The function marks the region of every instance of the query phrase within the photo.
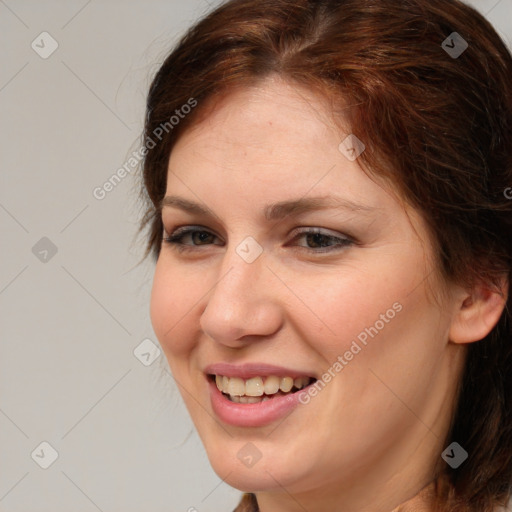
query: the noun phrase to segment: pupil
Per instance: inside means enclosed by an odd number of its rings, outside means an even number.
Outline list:
[[[318,233],[313,234],[309,235],[310,239],[311,240],[314,246],[320,246],[322,245],[323,235]]]
[[[197,241],[201,243],[201,242],[205,242],[207,241],[210,234],[205,232],[195,232],[196,240]]]

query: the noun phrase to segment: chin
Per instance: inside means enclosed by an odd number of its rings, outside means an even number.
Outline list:
[[[216,474],[229,485],[243,492],[256,492],[278,490],[283,487],[292,488],[297,481],[307,478],[306,471],[303,465],[285,456],[277,458],[269,458],[258,454],[255,447],[251,442],[234,438],[229,447],[224,444],[215,443],[215,448],[207,449],[207,454],[211,465]],[[302,469],[299,474],[298,468]]]
[[[258,492],[278,490],[284,487],[288,488],[291,482],[295,480],[294,476],[289,473],[275,470],[271,472],[262,467],[257,468],[258,464],[251,468],[247,468],[235,465],[230,466],[222,463],[218,465],[212,465],[215,472],[222,480],[232,487],[244,492],[254,493]]]

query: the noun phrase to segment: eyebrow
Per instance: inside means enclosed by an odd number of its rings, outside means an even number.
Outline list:
[[[298,215],[309,212],[330,209],[342,209],[355,212],[361,212],[368,213],[376,211],[378,208],[356,203],[349,200],[333,196],[326,197],[317,197],[303,198],[279,202],[267,205],[263,211],[265,220],[269,222],[280,220],[290,215]],[[218,217],[209,208],[203,205],[178,196],[165,196],[160,204],[160,209],[167,207],[177,208],[192,214],[207,216]]]

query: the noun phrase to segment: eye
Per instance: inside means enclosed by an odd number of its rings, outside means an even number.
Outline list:
[[[199,226],[186,226],[188,227],[183,227],[176,230],[168,236],[164,236],[163,241],[168,244],[172,245],[177,249],[181,251],[186,250],[193,250],[195,246],[207,245],[211,245],[214,239],[218,238],[217,236]],[[221,244],[213,244],[217,246]]]
[[[292,240],[303,239],[307,244],[296,244],[297,247],[303,248],[310,252],[316,253],[329,252],[342,249],[355,244],[355,242],[350,238],[343,236],[335,235],[325,232],[318,228],[310,229],[299,232]]]

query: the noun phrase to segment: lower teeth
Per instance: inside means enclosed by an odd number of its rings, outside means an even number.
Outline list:
[[[290,392],[285,393],[280,391],[270,396],[264,395],[258,397],[246,396],[232,396],[228,394],[222,394],[226,397],[231,401],[237,403],[258,403],[267,401],[275,397],[290,394]]]

